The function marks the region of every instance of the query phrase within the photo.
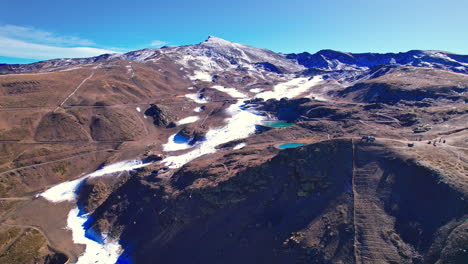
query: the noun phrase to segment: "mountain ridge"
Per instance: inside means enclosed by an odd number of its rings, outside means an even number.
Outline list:
[[[431,50],[411,50],[406,52],[372,53],[374,52],[357,53],[337,51],[329,49],[324,49],[315,53],[305,52],[284,54],[229,41],[210,35],[206,40],[198,44],[181,46],[165,47],[155,49],[149,48],[127,52],[122,54],[107,54],[86,58],[63,58],[48,60],[27,64],[0,64],[0,74],[19,73],[37,70],[52,71],[58,67],[64,67],[78,64],[95,63],[113,60],[126,60],[144,62],[158,60],[161,56],[166,55],[173,57],[186,55],[212,57],[216,58],[225,57],[225,61],[215,68],[221,68],[233,65],[268,62],[284,71],[293,73],[308,69],[320,69],[330,71],[344,70],[363,71],[378,65],[410,66],[419,67],[428,67],[468,74],[468,55],[458,54],[443,51]]]

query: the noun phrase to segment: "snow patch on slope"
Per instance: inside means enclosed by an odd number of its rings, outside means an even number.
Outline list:
[[[217,85],[210,87],[212,88],[225,93],[234,98],[246,98],[247,96],[243,93],[238,91],[237,89],[233,88],[228,88],[218,85]]]
[[[238,150],[244,148],[246,145],[246,143],[241,143],[237,144],[237,145],[233,147],[233,150]]]
[[[298,96],[308,91],[312,87],[318,84],[323,81],[322,76],[315,76],[311,79],[303,77],[299,78],[295,78],[286,82],[277,84],[272,91],[267,91],[260,93],[256,94],[255,97],[265,99],[263,100],[274,99],[280,99],[284,97],[293,98]]]
[[[43,197],[49,201],[56,203],[67,201],[76,201],[76,192],[79,186],[85,179],[90,178],[98,177],[124,171],[129,171],[146,166],[149,164],[144,164],[139,160],[131,160],[129,161],[124,161],[115,163],[104,167],[92,173],[86,175],[80,178],[70,181],[64,182],[53,187],[52,187],[39,195]]]
[[[210,73],[202,71],[195,71],[193,75],[189,77],[190,79],[190,80],[194,81],[198,80],[207,82],[211,82],[212,81],[212,77]]]
[[[57,203],[67,201],[75,201],[76,199],[76,191],[81,182],[85,179],[86,176],[81,178],[71,181],[64,182],[53,187],[40,194],[40,196],[44,197],[46,199],[51,202]]]
[[[253,88],[249,90],[250,92],[255,93],[259,93],[265,90],[262,88]]]
[[[181,125],[195,122],[199,120],[201,118],[198,116],[190,116],[185,118],[184,118],[176,122],[177,125]]]
[[[90,215],[86,214],[80,214],[80,210],[77,207],[70,210],[67,219],[67,228],[72,231],[72,237],[75,244],[82,244],[86,246],[85,250],[76,263],[77,264],[93,264],[97,263],[104,264],[114,264],[118,259],[122,251],[121,247],[118,242],[115,241],[105,240],[104,243],[99,243],[86,237],[86,230],[84,226]],[[94,172],[75,180],[66,182],[59,184],[40,194],[43,197],[49,201],[56,203],[67,201],[77,201],[76,193],[81,184],[88,178],[101,177],[101,176],[113,174],[117,172],[128,171],[149,165],[150,163],[145,164],[140,160],[129,160],[115,163],[104,167]]]
[[[77,264],[112,264],[116,263],[122,251],[121,247],[118,242],[114,241],[106,241],[105,243],[101,244],[86,237],[86,231],[84,225],[88,219],[88,215],[81,215],[78,207],[71,209],[68,215],[67,220],[68,227],[66,227],[72,231],[72,236],[74,244],[81,244],[86,246],[85,252],[78,258]]]

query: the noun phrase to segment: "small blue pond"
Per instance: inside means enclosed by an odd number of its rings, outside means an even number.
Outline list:
[[[306,145],[305,144],[297,143],[290,143],[286,144],[283,144],[278,146],[278,148],[283,149],[294,148],[302,146]]]
[[[179,133],[177,133],[174,137],[174,139],[173,139],[175,143],[179,144],[183,144],[188,143],[190,142],[190,138],[183,135]]]
[[[265,126],[279,128],[284,127],[288,127],[293,125],[293,123],[291,123],[280,121],[263,121],[262,124],[263,125]]]

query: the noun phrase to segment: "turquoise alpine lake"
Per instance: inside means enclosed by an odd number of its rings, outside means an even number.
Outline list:
[[[293,125],[293,123],[289,123],[281,121],[264,121],[263,120],[262,125],[269,127],[279,128],[284,127],[288,127]]]
[[[297,143],[290,143],[286,144],[283,144],[278,146],[278,148],[283,149],[294,148],[302,146],[306,145],[305,144]]]

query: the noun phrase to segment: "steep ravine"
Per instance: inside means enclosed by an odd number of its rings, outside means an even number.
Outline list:
[[[466,195],[445,182],[445,176],[434,170],[424,166],[413,159],[408,159],[379,145],[362,143],[357,143],[354,150],[354,171],[353,175],[355,243],[355,255],[357,260],[363,263],[466,263],[468,256],[466,252],[466,239],[468,232],[466,228],[457,235],[462,241],[447,243],[448,236],[457,228],[468,223],[468,206]],[[442,251],[452,252],[446,256],[440,255]]]
[[[466,263],[467,254],[465,250],[467,233],[467,201],[463,194],[441,182],[442,178],[437,172],[387,150],[383,145],[353,142],[347,138],[322,142],[280,152],[270,160],[258,166],[246,168],[233,175],[226,174],[213,177],[208,168],[198,168],[195,174],[183,169],[170,178],[158,176],[156,170],[146,168],[119,188],[95,211],[93,216],[95,229],[110,230],[115,237],[121,234],[120,239],[126,251],[121,258],[122,263],[346,263]],[[359,177],[367,177],[365,188],[360,185]]]

